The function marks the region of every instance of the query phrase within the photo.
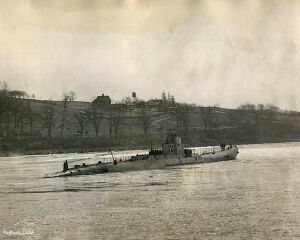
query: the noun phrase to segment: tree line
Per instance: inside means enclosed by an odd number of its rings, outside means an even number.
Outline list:
[[[36,134],[41,128],[37,126],[42,126],[46,131],[49,138],[53,136],[53,129],[59,129],[60,137],[64,137],[66,128],[70,123],[70,118],[77,123],[78,131],[73,134],[83,137],[89,124],[94,130],[94,136],[98,138],[101,125],[102,125],[105,120],[108,126],[109,138],[110,144],[113,139],[117,141],[120,127],[122,120],[126,118],[121,109],[103,109],[95,104],[90,104],[84,109],[79,110],[70,108],[70,104],[76,99],[76,93],[72,91],[64,92],[60,101],[54,101],[48,100],[38,101],[34,99],[34,96],[29,96],[25,91],[20,91],[10,90],[6,82],[0,82],[0,136],[3,137],[15,135],[24,136],[24,127],[29,125],[29,134]],[[140,114],[137,118],[141,125],[145,134],[147,134],[151,123],[151,116],[144,105]],[[39,107],[33,106],[35,102],[39,102]]]
[[[10,91],[6,82],[0,82],[0,135],[7,135],[10,129],[11,123],[12,122],[15,129],[19,127],[22,134],[24,130],[24,121],[28,119],[31,132],[33,130],[34,114],[31,107],[31,103],[26,92],[14,90],[15,91]]]
[[[191,136],[195,131],[196,125],[207,139],[215,137],[214,133],[216,130],[226,126],[229,127],[232,135],[236,134],[237,137],[254,135],[259,138],[272,138],[276,132],[283,131],[292,133],[298,129],[298,113],[294,112],[283,113],[286,115],[279,116],[283,111],[279,108],[271,104],[264,105],[260,104],[255,105],[248,103],[241,105],[235,110],[222,110],[218,105],[206,107],[201,107],[194,104],[177,103],[173,94],[162,92],[160,98],[147,101],[140,99],[127,97],[118,102],[125,108],[102,108],[92,103],[87,104],[86,108],[71,108],[72,104],[76,99],[76,93],[71,91],[63,93],[60,101],[40,101],[34,100],[34,96],[29,96],[26,92],[22,91],[10,90],[6,82],[0,82],[0,136],[5,137],[11,135],[24,136],[27,134],[37,134],[42,127],[49,138],[53,137],[55,129],[56,136],[67,137],[74,135],[81,137],[88,136],[92,136],[86,131],[93,129],[93,136],[99,137],[101,127],[106,131],[105,134],[109,140],[109,145],[118,141],[120,130],[125,128],[126,123],[135,128],[140,127],[146,140],[154,132],[160,129],[162,134],[163,129],[171,128],[175,128],[179,134],[186,136]],[[70,121],[76,125],[76,132],[66,132],[66,128],[70,126]],[[163,115],[169,120],[165,122],[157,120],[156,115]],[[106,123],[107,129],[103,128]],[[34,103],[38,103],[39,107]]]

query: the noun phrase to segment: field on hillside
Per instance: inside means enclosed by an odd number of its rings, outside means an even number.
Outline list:
[[[20,126],[15,124],[12,117],[9,126],[9,132],[0,138],[0,151],[47,149],[58,149],[63,150],[72,149],[76,151],[80,149],[92,149],[104,147],[121,147],[130,148],[154,145],[159,146],[164,139],[168,130],[173,128],[183,139],[183,143],[194,146],[209,145],[215,145],[221,142],[232,143],[252,143],[294,141],[300,140],[299,113],[260,111],[252,111],[225,109],[216,107],[206,107],[179,106],[163,110],[159,107],[150,107],[124,106],[116,115],[112,115],[113,111],[106,108],[97,110],[101,119],[98,134],[96,138],[95,123],[92,118],[91,103],[78,101],[69,102],[66,107],[63,134],[61,134],[62,121],[64,114],[64,104],[60,101],[50,101],[30,100],[30,104],[34,117],[32,129],[30,127],[29,120],[25,118],[23,124],[23,131]],[[48,136],[48,130],[46,126],[44,109],[48,108],[53,105],[53,123],[51,127],[51,137]],[[75,116],[81,114],[85,116],[85,125],[81,137],[81,130],[79,122]],[[118,125],[112,125],[114,119]]]

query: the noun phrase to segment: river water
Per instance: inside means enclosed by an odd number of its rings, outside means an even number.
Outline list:
[[[225,162],[184,166],[166,170],[155,170],[60,178],[42,178],[46,174],[60,170],[65,159],[70,161],[82,159],[86,162],[103,157],[101,153],[81,154],[68,154],[41,156],[20,156],[0,158],[1,169],[0,178],[0,239],[300,239],[300,143],[290,143],[288,144],[269,144],[240,146],[240,153],[237,160]]]

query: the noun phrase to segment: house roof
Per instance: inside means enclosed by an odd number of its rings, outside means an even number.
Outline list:
[[[101,96],[97,96],[97,98],[93,100],[93,102],[102,101],[100,102],[105,101],[111,101],[111,98],[107,95],[102,94]]]

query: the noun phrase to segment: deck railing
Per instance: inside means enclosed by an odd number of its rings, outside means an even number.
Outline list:
[[[99,162],[100,161],[103,163],[110,163],[114,161],[115,160],[119,161],[118,162],[122,161],[126,161],[132,158],[130,157],[132,156],[125,156],[119,157],[117,156],[113,158],[114,157],[110,156],[108,157],[103,157],[99,158]]]

